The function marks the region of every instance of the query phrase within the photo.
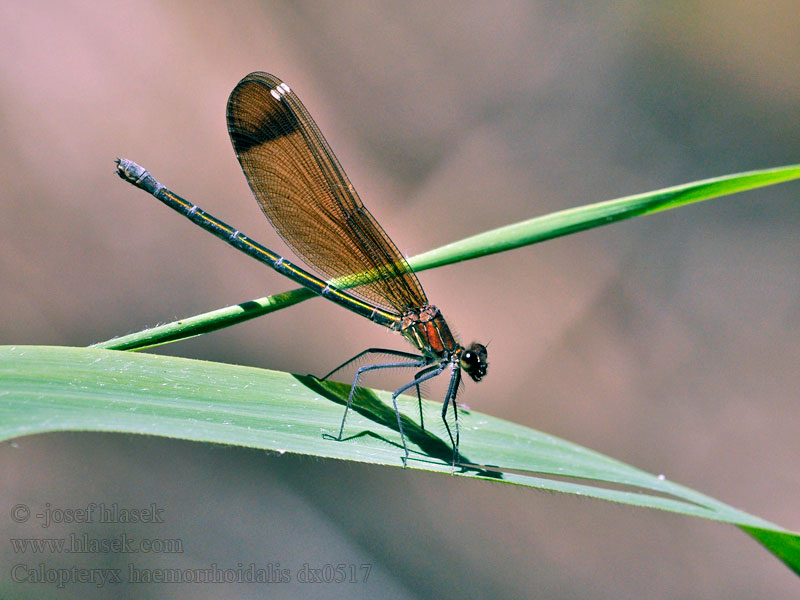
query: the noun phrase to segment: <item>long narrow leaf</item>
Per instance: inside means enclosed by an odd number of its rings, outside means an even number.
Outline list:
[[[161,356],[90,349],[0,345],[0,440],[51,431],[125,432],[234,445],[401,467],[402,451],[394,413],[387,393],[366,390],[359,396],[345,432],[348,437],[340,443],[329,438],[337,433],[348,388],[340,384],[322,384],[313,378],[246,367]],[[553,436],[473,411],[462,411],[462,456],[465,466],[453,474],[596,498],[730,523],[750,534],[800,575],[800,536],[690,489]],[[404,428],[411,452],[410,467],[450,475],[451,447],[436,431],[422,430],[414,420],[404,417]],[[424,402],[427,423],[435,423],[439,404]],[[401,397],[402,406],[414,415],[416,400]]]

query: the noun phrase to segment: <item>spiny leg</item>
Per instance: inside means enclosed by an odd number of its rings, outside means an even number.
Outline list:
[[[349,394],[345,410],[343,416],[337,441],[341,441],[346,418],[351,405],[354,394],[358,384],[358,381],[362,373],[373,370],[393,368],[420,367],[428,364],[422,359],[413,362],[397,363],[385,363],[363,366],[357,370]]]
[[[416,386],[416,391],[418,400],[418,404],[420,416],[420,426],[423,431],[425,430],[424,425],[424,420],[421,399],[421,393],[419,383]],[[413,380],[417,380],[428,372],[439,368],[440,365],[434,364],[416,373]]]
[[[330,376],[366,355],[371,354],[382,354],[412,359],[422,359],[422,355],[392,349],[374,348],[368,348],[349,359],[318,380],[322,381],[327,380]]]
[[[441,363],[437,365],[432,365],[433,368],[423,369],[414,380],[396,390],[392,396],[392,400],[398,423],[398,428],[400,433],[404,451],[403,463],[403,467],[406,468],[409,454],[401,421],[401,417],[397,401],[397,397],[403,392],[413,386],[418,386],[422,383],[439,375],[444,369],[447,363]]]
[[[459,430],[457,406],[456,399],[457,393],[461,378],[461,368],[455,363],[451,363],[451,377],[447,393],[442,408],[442,419],[445,425],[453,447],[453,461],[452,465],[454,470],[455,465],[459,460],[459,439],[460,435]],[[454,423],[456,434],[454,439],[449,425],[446,419],[448,404],[452,401],[453,406],[454,418]]]

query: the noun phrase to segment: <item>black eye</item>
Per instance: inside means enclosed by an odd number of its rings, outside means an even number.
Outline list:
[[[476,382],[481,380],[486,374],[488,366],[487,361],[487,352],[486,347],[478,343],[472,343],[469,348],[464,350],[460,360],[460,364],[464,371]]]

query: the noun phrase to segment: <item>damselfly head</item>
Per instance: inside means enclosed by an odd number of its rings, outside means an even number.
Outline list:
[[[469,347],[464,349],[459,360],[461,368],[476,382],[480,381],[486,375],[488,367],[487,358],[487,348],[483,345],[474,341]]]

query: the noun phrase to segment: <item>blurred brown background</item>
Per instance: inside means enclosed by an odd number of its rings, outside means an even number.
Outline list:
[[[800,15],[794,2],[751,3],[397,3],[191,2],[107,3],[6,1],[0,4],[0,203],[0,344],[86,345],[162,322],[292,288],[285,280],[210,237],[114,176],[113,158],[126,155],[147,167],[168,186],[273,248],[284,250],[252,199],[228,141],[223,112],[227,94],[251,70],[268,70],[287,81],[310,109],[368,206],[409,256],[480,231],[552,211],[732,172],[800,162]],[[483,384],[469,386],[464,401],[472,408],[552,433],[667,477],[794,530],[799,530],[800,248],[800,186],[796,183],[739,195],[421,274],[426,291],[466,340],[490,340],[490,372]],[[184,539],[185,555],[136,557],[135,565],[191,568],[276,563],[295,572],[305,564],[373,564],[369,582],[356,585],[144,585],[112,588],[112,596],[141,598],[386,597],[796,598],[797,577],[734,527],[565,496],[425,474],[140,437],[73,434],[25,437],[0,447],[4,531],[8,502],[76,506],[98,501],[165,506],[169,518],[156,535]],[[362,319],[324,301],[314,300],[272,316],[161,350],[173,354],[306,373],[320,373],[367,346],[403,343]],[[94,586],[6,585],[0,595],[63,598],[108,597]],[[128,556],[82,556],[87,567],[127,565]],[[40,562],[5,550],[2,582],[13,561]],[[9,526],[6,538],[49,532]],[[67,556],[45,555],[48,565],[75,565]],[[389,388],[393,381],[373,376],[370,385]]]

